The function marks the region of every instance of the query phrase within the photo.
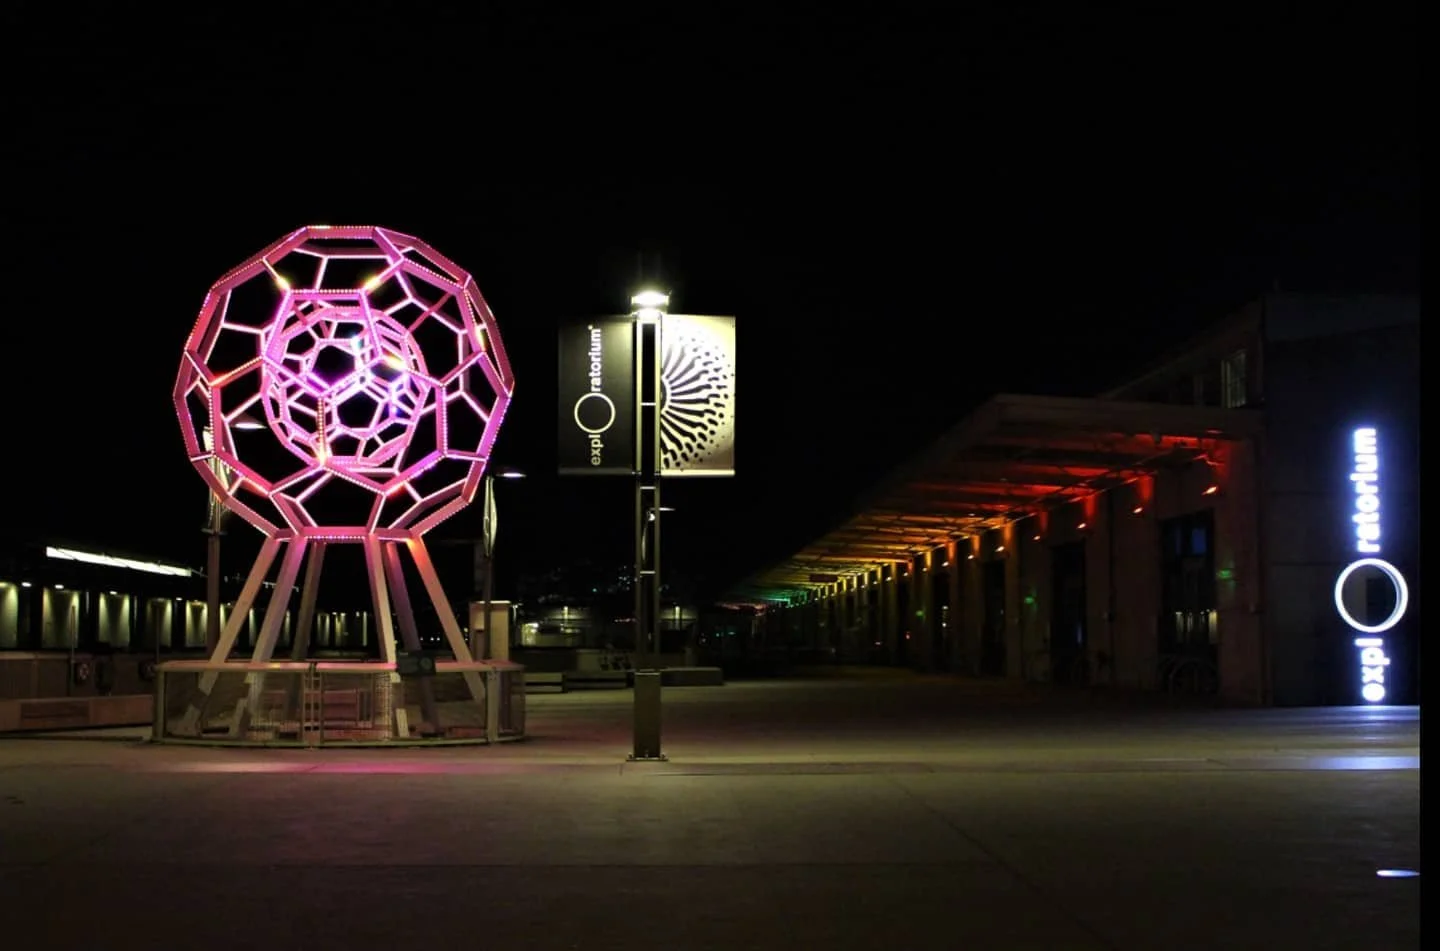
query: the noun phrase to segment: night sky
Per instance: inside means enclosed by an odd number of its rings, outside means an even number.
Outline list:
[[[517,376],[517,394],[494,460],[532,475],[500,487],[499,576],[586,559],[623,564],[630,556],[628,481],[555,477],[555,334],[559,321],[624,311],[639,276],[669,287],[674,311],[738,316],[737,478],[667,483],[666,567],[716,588],[799,548],[840,518],[855,495],[994,391],[1087,395],[1118,380],[1201,325],[1263,290],[1418,290],[1417,30],[1411,5],[1317,19],[1303,4],[1288,21],[1203,6],[1195,18],[1017,11],[935,19],[784,17],[729,22],[429,18],[424,4],[232,5],[178,22],[116,6],[10,3],[1,17],[14,55],[4,63],[4,261],[7,535],[59,535],[201,563],[205,487],[186,461],[169,399],[182,345],[209,284],[230,266],[302,223],[375,223],[418,235],[471,270],[496,313]],[[478,526],[477,507],[436,531],[462,537]]]

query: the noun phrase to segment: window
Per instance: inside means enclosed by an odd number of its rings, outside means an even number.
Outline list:
[[[1188,405],[1193,403],[1194,384],[1193,379],[1190,375],[1181,374],[1168,378],[1162,388],[1158,389],[1156,401],[1170,405]]]
[[[1207,369],[1196,376],[1196,404],[1204,406],[1219,406],[1221,395],[1220,389],[1221,383],[1220,367],[1212,362]]]
[[[1221,363],[1221,389],[1222,407],[1227,408],[1239,408],[1248,404],[1248,385],[1246,359],[1246,350],[1240,349],[1226,356]]]
[[[1160,654],[1212,654],[1219,637],[1216,608],[1213,511],[1203,510],[1161,522],[1162,559],[1161,564],[1161,622],[1158,632]]]

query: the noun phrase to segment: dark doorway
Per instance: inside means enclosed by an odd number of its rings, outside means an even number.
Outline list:
[[[893,666],[908,666],[910,657],[909,644],[912,628],[910,589],[909,578],[905,575],[898,575],[894,584],[897,609],[897,616],[899,627],[895,642],[895,652],[890,661]]]
[[[980,675],[1003,676],[1006,671],[1005,615],[1005,565],[1003,561],[985,562],[982,568],[982,597],[984,608],[984,619],[981,642]]]
[[[1051,551],[1052,574],[1052,605],[1049,634],[1052,681],[1058,684],[1081,685],[1088,682],[1086,604],[1086,581],[1085,542],[1079,541],[1055,546]]]
[[[949,579],[946,571],[935,572],[931,580],[931,595],[928,610],[929,628],[931,636],[931,649],[930,653],[932,668],[938,671],[948,671],[950,667],[949,649],[950,615],[948,604]]]
[[[861,589],[862,604],[861,627],[864,652],[870,665],[881,665],[885,663],[884,628],[882,622],[881,600],[880,593],[883,583],[878,581]]]
[[[1161,617],[1158,624],[1161,689],[1189,692],[1212,693],[1218,690],[1218,639],[1215,577],[1213,512],[1206,510],[1164,521],[1161,526],[1162,558],[1162,582]]]

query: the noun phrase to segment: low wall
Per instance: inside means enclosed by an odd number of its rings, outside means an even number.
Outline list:
[[[580,690],[623,690],[633,687],[633,672],[625,671],[570,670],[562,672],[548,671],[537,671],[527,668],[525,674],[526,693],[559,693]],[[721,686],[725,683],[723,671],[718,667],[670,667],[661,670],[662,685],[666,687]]]
[[[153,693],[155,657],[154,653],[119,653],[113,654],[59,651],[49,652],[6,652],[0,652],[0,701],[51,698],[75,698]]]
[[[633,652],[628,650],[587,648],[513,648],[511,659],[524,665],[527,670],[539,672],[601,672],[633,669]],[[653,658],[653,662],[660,667],[696,666],[696,659],[688,653],[666,653]]]
[[[45,730],[148,725],[153,721],[154,701],[151,694],[135,695],[29,699],[17,700],[0,700],[0,733]]]

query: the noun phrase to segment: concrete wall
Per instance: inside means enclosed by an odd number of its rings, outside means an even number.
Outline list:
[[[1230,701],[1251,704],[1266,704],[1274,701],[1270,691],[1263,594],[1264,582],[1260,557],[1261,504],[1259,458],[1264,442],[1247,442],[1226,446],[1218,470],[1219,495],[1214,498],[1216,592],[1220,638],[1218,669],[1222,697]]]
[[[1046,541],[1038,519],[1030,519],[1012,526],[1007,534],[1006,549],[1017,564],[1016,574],[1017,628],[1020,651],[1016,675],[1032,681],[1047,681],[1051,678],[1052,666],[1049,651],[1051,610],[1050,583],[1051,572],[1050,545]]]
[[[1217,665],[1222,697],[1233,703],[1255,704],[1265,702],[1265,670],[1259,595],[1260,582],[1255,449],[1249,445],[1215,455],[1217,466],[1198,463],[1181,470],[1166,472],[957,543],[951,609],[955,629],[950,640],[957,654],[954,669],[974,674],[978,669],[984,616],[982,573],[986,563],[1004,562],[1006,677],[1048,682],[1055,674],[1050,644],[1053,603],[1052,553],[1056,547],[1078,541],[1085,551],[1085,601],[1090,683],[1144,691],[1161,688],[1158,636],[1162,594],[1160,524],[1167,519],[1207,509],[1214,511],[1219,643]],[[1218,480],[1219,492],[1208,496],[1205,490]]]

